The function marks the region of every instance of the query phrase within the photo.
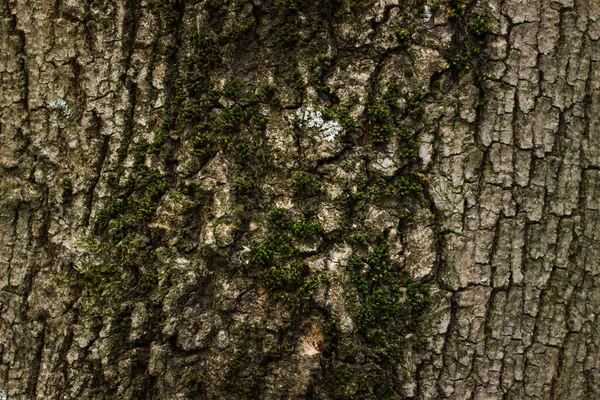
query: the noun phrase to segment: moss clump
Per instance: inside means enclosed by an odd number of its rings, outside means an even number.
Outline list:
[[[295,101],[299,104],[301,104],[306,93],[307,85],[299,69],[295,68],[292,72],[289,81],[290,85],[294,92],[295,96]]]
[[[263,102],[267,103],[271,102],[275,99],[276,93],[276,87],[273,85],[269,84],[265,84],[260,87],[260,97],[259,97]]]
[[[250,348],[236,349],[226,365],[226,371],[223,380],[222,387],[228,392],[247,398],[260,392],[264,371],[260,368],[252,368],[256,367],[253,363],[259,355],[254,347],[260,342],[252,337],[250,338],[245,338],[247,345],[254,344]]]
[[[412,136],[410,131],[407,127],[403,127],[399,129],[400,146],[401,144],[400,155],[403,159],[416,160],[419,156],[420,145],[420,141]]]
[[[238,199],[247,199],[252,193],[256,187],[256,181],[253,179],[245,177],[247,178],[240,178],[233,181],[232,188],[233,192]]]
[[[423,191],[423,188],[414,174],[411,176],[400,176],[389,182],[387,182],[383,177],[377,177],[375,180],[372,188],[373,198],[378,199],[385,197],[398,197],[411,196],[414,198],[418,198]]]
[[[323,229],[321,225],[315,221],[311,222],[305,217],[301,218],[290,223],[290,228],[293,234],[297,237],[302,239],[316,236],[317,235],[323,234]]]
[[[165,35],[176,30],[181,19],[181,14],[175,2],[160,0],[148,0],[148,7],[150,11],[161,23],[161,30]]]
[[[356,245],[361,246],[367,246],[368,244],[367,238],[364,234],[360,233],[356,232],[358,233],[353,233],[350,237],[350,242]]]
[[[240,94],[242,90],[242,86],[240,81],[236,79],[237,80],[230,80],[226,81],[223,87],[222,91],[223,95],[231,99],[237,99]]]
[[[395,31],[394,34],[398,43],[398,48],[401,50],[406,50],[410,49],[411,45],[411,36],[409,31],[401,28]]]
[[[326,80],[329,72],[333,65],[333,60],[328,57],[320,55],[314,59],[310,61],[309,66],[309,71],[310,75],[309,81],[310,85],[314,88],[317,93],[328,99],[331,94],[331,88],[326,84]]]
[[[256,131],[263,132],[266,130],[268,123],[269,120],[267,116],[259,114],[255,114],[252,118],[252,122],[253,126]]]
[[[283,46],[288,47],[296,45],[300,39],[299,33],[302,27],[301,12],[304,6],[304,0],[279,0],[275,1],[277,19],[276,20],[276,32],[280,42]]]
[[[337,398],[351,399],[360,398],[398,398],[394,388],[394,380],[395,368],[405,350],[418,342],[418,335],[408,340],[408,333],[417,333],[423,314],[432,302],[428,284],[414,282],[402,267],[393,263],[390,259],[390,247],[384,236],[370,241],[370,250],[361,250],[355,253],[347,267],[350,272],[360,300],[355,311],[358,332],[352,336],[345,336],[334,327],[328,329],[335,335],[329,335],[330,357],[333,379],[333,391]],[[359,353],[365,358],[360,364],[353,362],[354,354]],[[333,354],[345,354],[345,359],[336,359]]]
[[[420,93],[415,91],[407,99],[407,112],[409,116],[415,119],[420,119],[424,115],[425,111],[422,102],[424,96]]]
[[[267,226],[267,236],[265,240],[252,246],[250,253],[250,268],[257,268],[259,272],[259,278],[263,284],[272,291],[276,299],[283,301],[294,314],[310,308],[310,299],[316,290],[321,279],[321,275],[311,273],[302,259],[300,251],[298,247],[301,242],[319,240],[323,232],[321,225],[310,216],[306,215],[298,219],[291,219],[285,210],[274,207],[270,213]]]
[[[123,212],[126,208],[127,202],[126,198],[118,198],[110,201],[108,203],[98,214],[96,217],[96,229],[100,232],[104,231],[107,229],[109,222]]]
[[[346,134],[351,135],[355,133],[359,129],[359,125],[355,119],[351,116],[350,111],[346,108],[337,106],[335,109],[335,112],[341,125],[346,133]]]
[[[298,199],[305,199],[317,196],[323,192],[322,186],[318,177],[308,173],[299,171],[294,174],[292,180],[294,197]]]
[[[408,159],[417,159],[419,156],[420,144],[420,140],[410,139],[404,142],[400,153],[403,158]]]
[[[237,162],[243,165],[251,164],[253,160],[257,153],[256,145],[254,141],[247,137],[240,137],[234,142],[233,149],[233,153],[235,158]]]
[[[477,38],[482,39],[490,33],[492,33],[493,25],[487,21],[487,19],[480,17],[476,17],[472,22],[468,24],[468,29],[471,34]]]
[[[383,93],[383,98],[386,104],[393,113],[399,110],[398,100],[401,96],[401,86],[397,83],[393,83],[388,86],[387,90]]]
[[[60,185],[62,190],[62,198],[66,200],[71,198],[73,194],[73,187],[71,179],[67,177],[64,177],[61,181]]]
[[[469,64],[470,58],[468,53],[464,52],[462,53],[455,53],[450,59],[450,66],[453,70],[458,71],[465,70],[469,69]]]
[[[394,127],[391,120],[391,112],[388,106],[382,105],[373,105],[368,108],[368,119],[370,130],[370,137],[373,144],[384,144],[388,143],[394,131]]]
[[[487,44],[487,37],[492,31],[493,25],[487,21],[487,19],[477,16],[467,26],[469,33],[472,35],[474,44],[471,48],[471,55],[476,56],[480,54],[482,50]]]
[[[448,8],[447,16],[450,21],[456,22],[461,20],[465,17],[466,5],[461,2],[461,0],[450,0]]]
[[[251,124],[262,129],[266,126],[266,119],[257,120],[255,104],[251,104],[243,106],[235,104],[231,108],[225,109],[213,110],[203,122],[198,124],[194,129],[194,136],[192,143],[197,155],[205,159],[212,158],[219,150],[227,150],[234,141],[244,126]]]

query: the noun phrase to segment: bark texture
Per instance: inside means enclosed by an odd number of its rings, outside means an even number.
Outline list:
[[[482,0],[449,2],[340,0],[204,0],[0,0],[0,399],[193,398],[600,399],[600,118],[600,2],[596,0]]]

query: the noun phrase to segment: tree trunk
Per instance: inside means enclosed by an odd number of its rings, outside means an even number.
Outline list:
[[[0,194],[0,399],[95,399],[256,398],[368,399],[600,399],[600,248],[597,230],[600,226],[599,1],[561,0],[442,2],[376,0],[42,0],[0,1]]]

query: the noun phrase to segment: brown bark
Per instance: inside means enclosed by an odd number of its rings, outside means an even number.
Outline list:
[[[467,4],[462,17],[458,1],[443,5],[427,20],[416,3],[331,1],[324,12],[307,0],[299,11],[278,1],[175,2],[64,0],[51,1],[1,1],[0,6],[0,255],[0,399],[132,398],[359,398],[362,389],[343,385],[336,368],[385,371],[375,378],[389,382],[390,392],[370,392],[371,397],[435,399],[600,399],[599,253],[600,165],[599,1],[478,1]],[[367,236],[369,255],[377,249],[375,238],[385,236],[390,245],[390,266],[431,287],[432,305],[411,324],[402,321],[385,326],[410,338],[388,374],[359,331],[361,295],[347,264],[356,247],[350,239],[353,228]],[[313,208],[322,227],[321,242],[298,244],[310,278],[323,277],[299,315],[257,272],[243,267],[251,258],[248,248],[268,241],[266,221],[273,204],[298,213]],[[402,92],[391,118],[395,131],[407,127],[410,137],[393,136],[390,143],[377,145],[371,105],[382,104],[387,87],[398,81]],[[223,83],[237,81],[249,93],[273,83],[277,103],[261,99],[257,111],[269,119],[264,131],[255,115],[238,126],[221,116],[235,108],[250,110],[254,100],[228,95]],[[403,175],[421,178],[424,191],[417,200],[377,198],[376,176],[388,181]],[[316,111],[338,106],[345,106],[360,126],[353,134],[338,113],[333,120],[344,128],[331,143],[311,123]],[[345,187],[358,193],[360,180],[367,182],[365,208],[340,206]],[[201,116],[185,114],[214,90],[221,90],[215,106]],[[333,321],[349,343],[365,345],[354,353],[331,340],[326,327]],[[479,14],[493,25],[491,34],[479,36],[469,26]],[[327,195],[307,184],[294,196],[299,171],[317,180]],[[407,156],[407,140],[420,140],[419,158]],[[289,122],[297,109],[308,112],[294,129]],[[243,143],[249,143],[250,162],[237,159]],[[410,46],[403,46],[398,28],[410,31]],[[252,181],[245,196],[241,178]]]

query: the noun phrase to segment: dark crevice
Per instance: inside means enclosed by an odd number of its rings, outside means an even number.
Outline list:
[[[83,222],[84,226],[88,226],[93,204],[94,195],[96,187],[98,184],[102,175],[102,171],[109,151],[110,136],[104,135],[101,134],[101,120],[96,112],[92,112],[90,126],[88,132],[97,140],[101,140],[98,150],[98,156],[93,176],[91,177],[91,181],[85,197],[85,212],[83,218]]]

